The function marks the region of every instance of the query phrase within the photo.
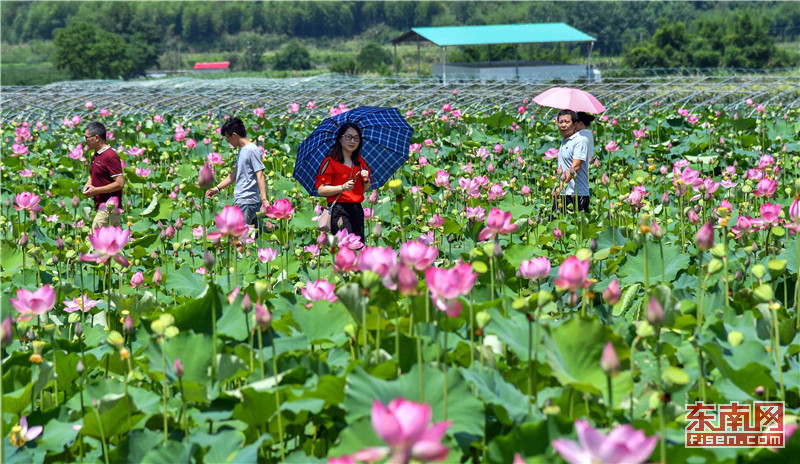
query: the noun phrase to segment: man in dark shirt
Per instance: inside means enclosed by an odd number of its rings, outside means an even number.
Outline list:
[[[124,181],[121,162],[119,156],[106,142],[106,127],[101,123],[96,121],[88,123],[85,129],[85,146],[94,151],[90,166],[90,176],[85,185],[83,191],[84,195],[94,199],[96,211],[96,215],[92,224],[92,229],[103,227],[120,225],[120,217],[118,209],[121,204],[121,198]]]

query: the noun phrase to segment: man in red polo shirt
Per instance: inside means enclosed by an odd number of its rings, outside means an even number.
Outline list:
[[[85,184],[83,192],[86,196],[94,199],[96,211],[96,215],[92,224],[92,229],[103,227],[120,225],[120,217],[118,209],[121,204],[121,198],[124,181],[121,162],[119,156],[106,142],[106,128],[102,123],[94,121],[87,124],[85,131],[85,146],[94,151],[90,166],[90,177]],[[106,203],[113,199],[114,207]]]

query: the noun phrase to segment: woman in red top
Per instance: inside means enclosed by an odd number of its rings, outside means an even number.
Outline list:
[[[340,127],[331,154],[322,161],[316,177],[315,186],[321,196],[325,196],[329,205],[335,201],[331,214],[331,233],[336,234],[340,229],[345,229],[350,233],[358,235],[365,243],[364,224],[364,213],[361,203],[365,200],[364,192],[370,188],[370,170],[361,156],[362,140],[361,132],[357,125],[349,122]]]

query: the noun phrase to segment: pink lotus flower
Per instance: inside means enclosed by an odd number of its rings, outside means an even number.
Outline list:
[[[275,260],[277,256],[277,252],[275,249],[267,248],[262,248],[257,251],[258,258],[262,263],[266,263]]]
[[[157,123],[162,123],[163,121],[163,116],[159,114],[157,114],[152,117],[153,121]]]
[[[144,277],[142,272],[135,272],[130,281],[131,285],[131,288],[136,288],[144,282]]]
[[[206,158],[208,162],[208,163],[216,165],[221,165],[225,163],[221,154],[217,152],[211,152],[209,153],[208,153]]]
[[[135,174],[140,177],[145,178],[149,176],[151,174],[152,170],[149,168],[136,168],[135,170]]]
[[[395,251],[389,248],[375,247],[362,249],[359,259],[359,266],[362,271],[371,271],[376,273],[381,276],[383,285],[390,290],[394,290],[397,288],[394,280],[397,270],[397,255]]]
[[[563,290],[569,290],[572,292],[576,292],[578,288],[586,288],[592,284],[594,280],[587,279],[590,265],[590,260],[581,260],[574,256],[569,256],[561,265],[558,272],[558,279],[554,279],[554,283]]]
[[[544,158],[549,160],[557,158],[558,156],[559,149],[552,147],[551,148],[547,150],[544,154]]]
[[[20,314],[17,319],[19,321],[27,321],[51,311],[54,307],[56,294],[49,284],[46,284],[33,292],[25,289],[17,289],[17,298],[9,298],[9,301],[12,305]]]
[[[429,427],[432,415],[430,405],[423,403],[416,403],[400,397],[391,401],[387,406],[376,400],[372,404],[371,421],[376,434],[389,446],[368,448],[354,453],[353,458],[357,461],[373,462],[389,456],[389,463],[408,463],[411,459],[423,462],[436,462],[445,460],[449,452],[448,448],[441,443],[443,436],[452,423],[451,421],[438,422]]]
[[[335,286],[327,281],[321,280],[317,280],[313,282],[308,281],[305,288],[301,292],[304,298],[310,301],[327,301],[334,302],[338,300],[338,297],[334,294]]]
[[[208,234],[208,238],[212,240],[217,240],[224,236],[231,237],[240,237],[247,232],[248,227],[245,223],[244,214],[238,206],[232,205],[224,207],[220,214],[215,215],[215,223],[219,232],[212,232]]]
[[[68,155],[71,159],[78,160],[82,159],[84,155],[84,152],[82,144],[78,144],[78,146],[70,151],[69,155]]]
[[[553,232],[554,236],[554,239],[557,241],[563,238],[563,233],[560,229],[556,228],[555,228]]]
[[[401,247],[400,252],[400,259],[402,263],[418,271],[423,271],[430,267],[435,261],[440,251],[434,247],[430,247],[417,240],[405,242]]]
[[[309,110],[313,110],[317,109],[317,107],[315,101],[309,101],[306,106],[307,109]]]
[[[12,444],[17,447],[22,447],[26,443],[35,439],[43,432],[43,426],[28,427],[27,416],[23,415],[20,419],[19,424],[13,427],[10,433],[9,438]]]
[[[264,108],[257,108],[253,110],[253,114],[258,117],[264,117],[265,112]]]
[[[436,174],[434,184],[438,187],[449,187],[450,181],[450,175],[447,171],[443,170],[439,170]]]
[[[437,213],[429,220],[428,224],[431,228],[436,229],[441,228],[444,223],[444,219]]]
[[[479,222],[483,222],[485,220],[486,216],[485,210],[481,206],[471,207],[467,206],[465,211],[467,219],[474,220]]]
[[[778,220],[781,210],[781,205],[779,204],[763,203],[760,208],[761,216],[766,225],[777,224]]]
[[[27,155],[29,151],[28,150],[27,146],[20,144],[16,143],[12,145],[12,152],[14,156],[22,156]]]
[[[317,257],[320,253],[320,249],[318,245],[314,244],[312,244],[304,247],[304,251],[310,253],[311,253],[312,257]]]
[[[190,138],[186,140],[186,144],[185,145],[187,149],[192,149],[196,148],[197,144],[197,142],[192,138]]]
[[[349,233],[346,229],[342,229],[336,233],[335,238],[339,248],[346,247],[354,250],[362,248],[365,245],[361,242],[361,238],[357,235]]]
[[[612,140],[606,144],[605,148],[609,153],[613,153],[619,150],[620,148],[616,143],[614,140]]]
[[[410,268],[402,264],[398,266],[397,277],[397,282],[401,295],[410,295],[415,294],[418,286],[418,278],[415,272]]]
[[[95,253],[81,255],[81,261],[92,261],[98,263],[105,263],[109,258],[113,258],[119,263],[123,265],[127,265],[127,261],[120,253],[127,243],[131,233],[129,229],[124,231],[118,227],[102,227],[94,230],[93,234],[88,237]]]
[[[503,234],[508,234],[516,231],[517,225],[511,223],[511,212],[505,212],[499,209],[493,208],[489,213],[486,222],[486,226],[480,233],[478,237],[480,241],[484,241],[493,238],[498,235]]]
[[[273,219],[289,219],[295,210],[292,206],[290,199],[280,199],[276,200],[274,204],[268,206],[266,210],[266,216]]]
[[[297,103],[291,103],[289,106],[289,111],[293,113],[297,113],[299,111],[300,107],[301,106]]]
[[[466,264],[456,266],[450,270],[439,268],[430,268],[426,271],[425,280],[432,299],[436,308],[447,313],[451,317],[457,317],[460,313],[462,308],[458,297],[467,295],[472,289],[477,279],[477,274],[472,271],[471,265]]]
[[[145,153],[145,149],[134,146],[126,151],[126,153],[132,156],[140,156]]]
[[[688,109],[682,108],[680,109],[677,110],[677,111],[680,116],[687,117],[690,113]]]
[[[762,178],[758,183],[753,193],[757,197],[770,197],[774,195],[777,189],[778,180],[774,180],[767,178]]]
[[[628,204],[633,205],[631,206],[641,207],[644,196],[647,194],[646,190],[644,186],[635,186],[633,190],[629,196],[626,200]]]
[[[691,116],[687,117],[687,122],[691,125],[696,125],[699,120],[699,117],[695,116]]]
[[[544,257],[538,257],[527,260],[523,260],[520,265],[519,272],[521,276],[533,281],[537,281],[547,277],[549,275],[551,268],[551,264],[548,258]]]
[[[94,108],[94,105],[92,101],[88,101],[85,103],[85,107],[90,110]]]
[[[102,109],[101,109],[99,114],[100,114],[101,117],[107,117],[110,113],[110,111],[108,109],[104,108]]]
[[[358,269],[357,263],[358,257],[351,249],[345,247],[340,249],[334,258],[334,269],[336,273],[348,272],[352,272]]]
[[[40,198],[40,196],[34,194],[29,192],[23,192],[16,195],[15,198],[15,205],[12,207],[16,210],[21,211],[23,210],[28,211],[38,212],[44,209],[38,205]]]
[[[789,209],[789,216],[792,221],[796,224],[800,223],[800,200],[795,199],[791,205]]]
[[[579,419],[574,423],[578,437],[578,443],[565,439],[552,440],[551,444],[566,461],[572,464],[597,463],[604,464],[639,464],[644,462],[649,458],[656,446],[659,436],[646,437],[645,433],[626,424],[616,427],[606,436],[597,430],[591,427],[587,421]]]

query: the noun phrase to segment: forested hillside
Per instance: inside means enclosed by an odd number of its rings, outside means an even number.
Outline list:
[[[783,55],[771,60],[731,60],[724,57],[742,55],[739,49],[724,50],[726,37],[737,34],[727,29],[745,24],[748,46],[757,41],[762,49],[797,41],[800,34],[800,9],[795,2],[364,2],[1,2],[4,82],[10,65],[47,65],[67,72],[74,78],[113,77],[87,74],[79,52],[92,56],[91,40],[104,45],[98,48],[114,50],[116,76],[127,77],[137,76],[145,69],[180,67],[187,54],[202,53],[233,61],[235,70],[259,71],[282,68],[275,66],[279,48],[294,37],[304,47],[313,49],[307,67],[351,71],[378,70],[387,58],[379,53],[379,62],[359,67],[355,56],[362,46],[350,45],[353,63],[315,51],[355,39],[360,43],[368,40],[384,46],[387,40],[413,26],[430,26],[540,22],[564,22],[598,38],[594,50],[599,57],[627,56],[623,64],[634,66],[661,66],[672,63],[678,66],[773,66],[786,61]],[[650,40],[664,27],[672,27],[665,36],[671,42],[684,41],[677,53],[652,52],[659,44]],[[470,48],[452,50],[460,60],[485,59],[485,50]],[[492,49],[492,57],[501,59],[514,57],[511,47]],[[687,46],[709,49],[699,60],[693,60],[694,49]],[[704,36],[712,39],[710,44],[701,43]],[[567,57],[577,49],[566,49]],[[718,32],[714,38],[705,34]]]

